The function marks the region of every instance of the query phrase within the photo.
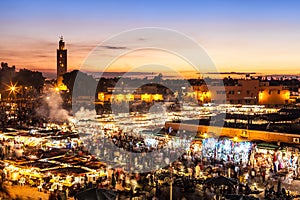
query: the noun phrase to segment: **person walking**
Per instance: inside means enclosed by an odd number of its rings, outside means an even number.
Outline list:
[[[116,186],[116,182],[115,175],[116,174],[112,173],[112,186],[114,190]]]
[[[262,183],[265,183],[266,177],[266,170],[264,169],[263,168],[261,173],[262,179]]]
[[[251,181],[255,181],[256,173],[255,169],[253,167],[250,171],[250,173]]]

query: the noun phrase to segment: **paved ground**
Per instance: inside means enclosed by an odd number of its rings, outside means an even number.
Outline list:
[[[32,187],[28,186],[8,186],[8,188],[12,197],[14,198],[18,196],[22,198],[23,199],[29,199],[29,198],[33,200],[38,200],[40,199],[45,200],[43,199],[48,200],[49,194],[49,193],[47,194],[42,192],[38,192],[37,188]]]
[[[27,199],[38,200],[42,199],[43,200],[48,200],[49,196],[49,193],[39,192],[38,192],[37,188],[33,187],[25,186],[8,186],[8,188],[13,198],[18,196],[23,198],[21,199]],[[185,197],[183,198],[190,199],[203,199],[203,195],[202,192],[197,190],[195,193],[181,193],[179,188],[175,187],[173,187],[173,199],[179,199]],[[285,189],[290,190],[296,192],[298,191],[298,194],[300,194],[300,180],[294,180],[291,184],[283,183],[282,182],[282,187],[287,188]],[[170,188],[166,186],[161,187],[162,192],[160,195],[160,199],[170,199]],[[277,190],[277,181],[270,183],[270,186],[273,185],[275,186],[275,190]],[[264,192],[257,196],[261,199],[263,199]],[[263,186],[262,185],[258,185],[258,189],[263,190]],[[121,190],[123,189],[118,183],[117,188],[117,189]],[[72,199],[74,198],[70,198],[68,199]]]
[[[38,188],[27,186],[20,186],[16,185],[18,186],[8,186],[9,191],[11,195],[13,198],[20,197],[23,199],[38,200],[48,200],[49,196],[49,193],[40,192],[36,189]],[[71,199],[75,199],[73,198],[68,198]]]

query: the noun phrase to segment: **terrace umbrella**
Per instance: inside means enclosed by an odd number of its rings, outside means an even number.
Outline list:
[[[252,191],[245,192],[243,193],[247,195],[252,194],[259,194],[263,192],[264,191],[254,190],[250,190]]]
[[[91,189],[87,190],[77,193],[74,197],[75,200],[100,200],[100,198],[98,198],[97,191],[97,189],[93,188],[95,189]]]
[[[223,185],[230,186],[230,187],[235,185],[238,184],[238,181],[234,179],[229,178],[222,176],[217,176],[219,177],[214,177],[206,180],[205,179],[204,184],[211,185],[219,185],[217,186]]]
[[[225,196],[226,199],[235,200],[258,200],[260,199],[252,196],[241,195],[229,194],[228,194],[226,195]]]

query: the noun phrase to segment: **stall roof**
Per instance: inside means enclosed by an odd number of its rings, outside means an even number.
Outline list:
[[[65,168],[61,168],[46,170],[44,172],[50,171],[49,172],[57,174],[83,174],[89,172],[86,170],[81,168],[73,167],[63,167]]]
[[[257,146],[258,148],[269,149],[273,150],[278,148],[278,145],[276,145],[268,143],[261,143],[257,144]]]

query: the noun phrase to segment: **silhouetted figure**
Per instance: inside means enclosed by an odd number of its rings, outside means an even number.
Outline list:
[[[116,186],[116,182],[115,175],[113,172],[112,177],[112,186],[114,190]]]

